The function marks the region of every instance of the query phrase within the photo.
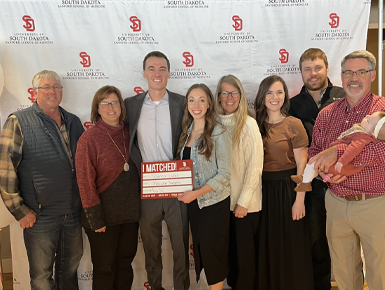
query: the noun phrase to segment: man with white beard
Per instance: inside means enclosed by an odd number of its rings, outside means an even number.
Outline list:
[[[361,251],[360,245],[362,245],[366,267],[366,279],[370,289],[385,289],[385,178],[385,142],[379,141],[366,146],[360,154],[351,161],[354,166],[364,166],[364,170],[348,177],[337,175],[332,177],[325,196],[325,204],[327,212],[326,232],[333,265],[333,272],[339,289],[362,290],[363,285]],[[340,134],[356,123],[360,122],[364,117],[375,112],[385,110],[385,98],[376,95],[371,92],[371,85],[376,76],[376,60],[371,52],[360,50],[351,53],[344,57],[341,63],[341,78],[346,97],[324,108],[319,114],[315,122],[312,139],[312,143],[308,151],[309,157],[309,164],[313,164],[318,172],[328,172],[330,166],[337,161],[347,149],[347,145],[340,144],[330,147],[330,144],[336,140]],[[383,122],[379,122],[375,132],[382,126]]]

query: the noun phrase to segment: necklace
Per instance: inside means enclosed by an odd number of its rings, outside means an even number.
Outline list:
[[[268,132],[269,134],[270,132],[277,122],[276,122],[274,123],[273,124],[269,129]]]
[[[128,164],[126,159],[124,155],[123,155],[121,151],[115,142],[112,138],[110,134],[107,132],[108,135],[113,143],[116,147],[120,153],[122,157],[125,162],[124,167],[123,166],[124,171],[129,171],[129,164]],[[125,140],[124,129],[123,130],[123,141],[125,153],[126,157],[127,155],[125,143]]]
[[[276,120],[270,128],[269,127],[268,133],[270,133],[270,132],[275,125],[280,122],[286,117],[282,115],[281,114],[281,118]]]

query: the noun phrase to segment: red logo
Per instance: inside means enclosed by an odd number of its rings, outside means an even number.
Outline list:
[[[145,281],[144,286],[147,290],[151,290],[152,289],[149,283],[147,281],[146,283]]]
[[[243,22],[241,18],[238,15],[234,15],[232,18],[233,22],[234,20],[234,25],[231,26],[236,30],[234,31],[241,31],[243,27]]]
[[[194,259],[193,245],[192,243],[190,246],[191,251],[190,254]]]
[[[80,65],[81,63],[83,67],[90,67],[91,65],[91,60],[89,55],[86,52],[82,52],[78,55],[82,58],[82,61],[80,61]]]
[[[28,90],[27,90],[30,95],[31,96],[27,98],[32,102],[30,103],[34,103],[36,100],[36,98],[34,96],[34,88],[28,88]]]
[[[88,120],[87,122],[83,122],[85,123],[83,124],[86,129],[89,129],[95,125],[90,122]]]
[[[129,19],[132,23],[133,24],[129,27],[135,32],[141,31],[141,20],[135,16],[131,16]]]
[[[289,53],[285,50],[287,49],[281,49],[280,48],[279,53],[281,57],[279,59],[281,63],[287,63],[289,59]]]
[[[22,18],[22,19],[26,24],[22,26],[27,30],[25,31],[34,31],[35,29],[35,25],[34,21],[30,16],[26,15],[25,14]]]
[[[194,64],[194,58],[192,54],[188,52],[184,52],[183,55],[183,56],[185,59],[186,60],[182,62],[184,63],[186,67],[192,67]]]
[[[136,87],[133,89],[136,94],[144,93],[145,91],[140,87]]]
[[[331,13],[329,16],[329,17],[331,20],[331,22],[329,22],[330,27],[333,28],[338,28],[339,24],[339,19],[340,19],[338,15],[335,13]]]

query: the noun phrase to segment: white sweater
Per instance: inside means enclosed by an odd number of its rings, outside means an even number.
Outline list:
[[[252,117],[248,116],[242,131],[240,142],[238,146],[233,146],[232,157],[231,180],[231,196],[230,194],[231,202],[230,210],[233,211],[236,204],[244,207],[248,209],[248,212],[257,212],[261,210],[262,206],[262,193],[261,178],[263,166],[263,155],[264,157],[262,138],[257,123]],[[235,121],[234,114],[229,115],[219,115],[219,119],[222,124],[226,126],[232,137],[235,130]]]

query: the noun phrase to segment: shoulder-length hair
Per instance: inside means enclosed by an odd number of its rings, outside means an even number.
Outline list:
[[[108,85],[101,87],[95,94],[92,102],[91,111],[91,121],[94,125],[101,117],[99,113],[98,114],[99,103],[103,101],[105,99],[109,97],[109,95],[115,93],[117,96],[119,100],[121,111],[120,118],[119,116],[119,121],[125,121],[126,119],[126,111],[123,99],[120,90],[113,86]]]
[[[281,77],[276,75],[271,75],[273,76],[266,77],[261,83],[258,90],[255,101],[254,105],[256,116],[256,120],[260,130],[262,138],[268,137],[269,133],[267,127],[269,126],[267,125],[268,113],[267,108],[265,104],[266,95],[272,85],[276,82],[282,83],[285,95],[284,102],[280,110],[282,115],[288,116],[288,112],[290,104],[289,101],[289,95],[287,86],[285,82]]]
[[[191,115],[188,110],[188,98],[192,90],[197,89],[202,89],[205,93],[207,97],[208,103],[208,108],[205,115],[205,123],[204,130],[201,136],[198,147],[198,153],[205,156],[206,160],[210,161],[210,159],[214,144],[211,138],[214,128],[217,123],[217,116],[216,112],[214,108],[214,101],[212,93],[210,89],[204,84],[194,84],[187,91],[185,100],[183,105],[184,113],[182,120],[182,132],[180,136],[177,152],[177,158],[180,159],[180,153],[186,141],[187,137],[188,130],[190,126],[193,121],[193,117]]]
[[[241,138],[243,128],[246,122],[248,114],[248,109],[246,97],[242,84],[236,76],[230,74],[222,77],[218,82],[216,91],[215,96],[215,108],[218,114],[224,115],[225,113],[221,103],[220,95],[222,90],[221,84],[226,83],[235,87],[239,92],[239,103],[238,107],[234,113],[234,117],[236,121],[236,127],[232,138],[233,142],[233,146],[238,146]]]

